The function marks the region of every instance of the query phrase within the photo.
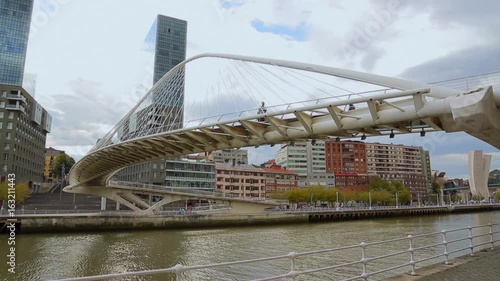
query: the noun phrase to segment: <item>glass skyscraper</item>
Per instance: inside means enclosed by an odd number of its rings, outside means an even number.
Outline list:
[[[149,51],[154,53],[154,72],[153,83],[155,83],[159,80],[172,68],[186,58],[187,21],[162,15],[158,15],[149,32],[145,40]]]
[[[25,62],[29,32],[34,0],[0,0],[0,84],[16,86],[22,86]]]

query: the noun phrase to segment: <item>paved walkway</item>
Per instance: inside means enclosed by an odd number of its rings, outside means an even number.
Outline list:
[[[387,279],[389,281],[447,281],[500,281],[500,247],[496,247],[492,252],[492,250],[477,252],[474,257],[467,256],[461,257],[451,260],[452,265],[437,264],[421,268],[416,270],[417,276],[403,275],[398,276]]]

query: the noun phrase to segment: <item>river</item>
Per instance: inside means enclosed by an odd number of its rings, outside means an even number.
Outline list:
[[[300,252],[358,244],[363,241],[375,241],[401,237],[411,234],[434,232],[444,229],[452,229],[500,221],[500,212],[484,212],[480,213],[375,219],[317,224],[291,224],[293,225],[238,227],[191,230],[160,230],[113,232],[43,234],[18,234],[16,238],[16,274],[7,273],[7,236],[0,237],[0,280],[18,281],[45,280],[130,271],[171,267],[177,264],[194,265],[223,262],[285,254],[293,251]],[[188,274],[184,280],[246,280],[265,277],[271,274],[286,273],[289,269],[289,262],[285,260],[277,262],[262,262],[251,265],[225,267],[220,270],[203,270]],[[343,261],[352,256],[355,260],[360,258],[359,249],[354,253],[341,253],[319,257],[314,259],[304,257],[298,265],[301,270],[317,264]],[[335,280],[349,275],[351,270],[338,270],[302,278],[298,280]],[[176,280],[172,275],[163,274],[144,277],[130,277],[122,280]],[[368,254],[384,253],[388,249],[382,248]]]

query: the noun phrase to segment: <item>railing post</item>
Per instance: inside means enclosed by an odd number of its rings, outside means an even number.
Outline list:
[[[491,246],[491,250],[494,250],[494,240],[493,231],[493,227],[491,223],[488,224],[489,228],[490,240]]]
[[[295,264],[295,260],[297,257],[297,253],[295,252],[291,252],[288,255],[289,260],[290,258],[290,266],[291,268],[289,274],[288,272],[288,276],[291,280],[295,280],[297,276],[297,273]]]
[[[445,264],[448,265],[450,264],[449,259],[449,254],[447,246],[448,245],[448,241],[446,239],[446,235],[447,231],[446,230],[442,230],[441,232],[443,236],[443,240],[442,243],[444,246],[444,254],[446,259]]]
[[[408,235],[407,237],[409,241],[409,248],[408,250],[410,254],[410,260],[409,264],[412,266],[412,270],[410,274],[413,276],[417,275],[416,274],[415,269],[416,262],[414,260],[414,252],[415,250],[413,246],[413,237],[412,235]]]
[[[469,247],[471,251],[470,256],[474,256],[474,251],[473,238],[472,227],[470,226],[468,226],[469,232],[469,237],[468,237],[470,241],[470,245]]]
[[[367,245],[367,243],[363,242],[361,242],[360,245],[362,249],[362,256],[361,260],[363,271],[361,275],[361,279],[362,277],[365,281],[368,280],[368,276],[366,270],[367,259],[366,256],[366,251],[365,249]]]
[[[176,277],[176,281],[181,281],[182,279],[182,275],[185,270],[183,265],[179,264],[178,264],[174,266]]]

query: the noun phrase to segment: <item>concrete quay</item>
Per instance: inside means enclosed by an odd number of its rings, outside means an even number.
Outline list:
[[[295,210],[287,210],[248,214],[235,214],[229,213],[221,214],[191,213],[187,212],[183,214],[164,216],[137,216],[130,212],[96,213],[64,214],[43,214],[19,215],[15,216],[18,232],[27,233],[52,232],[76,232],[99,231],[154,229],[171,229],[217,227],[288,224],[297,223],[309,223],[332,222],[348,220],[381,218],[386,217],[411,216],[433,215],[438,214],[469,212],[496,211],[500,209],[500,205],[467,205],[461,206],[402,208],[366,209],[318,209],[305,211]],[[6,225],[8,217],[4,216],[0,218],[0,232],[2,232],[2,226]]]
[[[474,253],[474,256],[467,255],[450,260],[450,264],[448,265],[441,263],[419,268],[416,271],[417,275],[413,276],[407,274],[395,276],[385,280],[388,281],[500,281],[500,247],[496,247],[492,250],[484,250]]]

